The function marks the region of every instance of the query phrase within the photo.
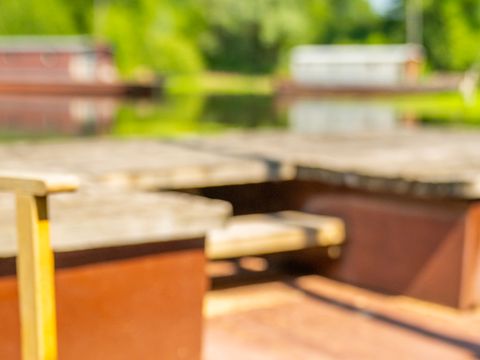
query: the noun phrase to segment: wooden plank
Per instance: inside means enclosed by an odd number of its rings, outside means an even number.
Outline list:
[[[356,189],[394,194],[405,194],[421,197],[435,198],[480,199],[480,134],[473,132],[430,130],[417,129],[413,131],[403,131],[372,133],[327,135],[309,133],[305,134],[286,132],[258,132],[236,133],[217,136],[180,140],[192,149],[196,148],[200,151],[208,151],[240,157],[262,159],[267,162],[293,166],[296,172],[293,176],[296,180],[315,181],[327,184]]]
[[[31,173],[19,171],[12,172],[0,172],[0,191],[11,191],[25,193],[33,195],[42,196],[46,195],[50,193],[67,192],[75,191],[79,185],[79,180],[75,176],[65,175],[57,175],[37,173]]]
[[[325,247],[341,245],[345,239],[345,229],[343,221],[337,218],[314,215],[293,211],[286,211],[276,213],[239,216],[232,218],[223,228],[210,231],[207,240],[207,256],[211,259],[222,259],[298,250],[307,248],[320,246]]]
[[[22,358],[26,360],[53,360],[57,358],[55,301],[54,282],[54,264],[53,255],[50,247],[48,214],[46,197],[20,194],[17,197],[17,224],[19,252],[17,258],[17,274],[19,281],[20,309],[22,344]]]
[[[314,275],[293,278],[289,275],[278,277],[275,281],[222,288],[209,292],[206,297],[205,346],[205,358],[209,360],[240,359],[385,359],[393,360],[406,359],[427,359],[470,360],[475,358],[480,340],[480,311],[460,312],[405,297],[373,292]]]
[[[480,135],[476,133],[449,131],[418,130],[413,132],[403,132],[372,134],[338,135],[301,134],[282,132],[250,132],[172,141],[132,140],[126,141],[103,139],[34,144],[22,143],[0,145],[0,161],[3,170],[22,171],[58,171],[76,174],[89,183],[140,189],[175,189],[294,180],[316,181],[328,184],[373,191],[429,197],[480,199]]]
[[[27,173],[26,172],[0,172],[0,191],[16,192],[17,229],[18,241],[17,270],[19,293],[22,347],[22,358],[26,360],[53,360],[57,358],[57,348],[54,281],[54,260],[50,244],[48,211],[47,206],[47,195],[51,193],[75,191],[78,186],[78,180],[71,176]]]
[[[232,212],[232,207],[228,202],[175,192],[156,192],[122,191],[102,188],[98,189],[85,189],[74,193],[58,194],[49,198],[49,210],[51,222],[51,232],[52,246],[56,252],[66,252],[101,248],[197,238],[203,238],[210,229],[222,226]],[[13,195],[0,193],[0,257],[6,258],[15,256],[16,252],[15,229],[11,225],[14,221]]]
[[[0,146],[0,161],[3,170],[19,171],[60,172],[78,175],[86,185],[107,185],[112,187],[147,190],[170,189],[179,189],[238,184],[258,183],[291,179],[293,174],[292,167],[279,165],[278,163],[265,161],[261,159],[232,156],[213,151],[204,151],[170,141],[93,139],[46,143],[17,143]]]

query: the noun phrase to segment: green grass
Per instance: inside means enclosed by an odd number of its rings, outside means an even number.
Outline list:
[[[267,95],[273,93],[273,86],[272,77],[268,75],[249,75],[226,73],[207,72],[205,73],[190,75],[179,75],[168,78],[166,82],[166,90],[168,94],[176,95],[191,94],[200,94],[209,95],[213,94],[236,95]]]
[[[197,76],[192,80],[185,77],[175,79],[177,88],[170,88],[171,93],[157,101],[151,102],[144,101],[126,102],[121,103],[111,131],[108,135],[116,137],[171,137],[188,136],[192,134],[218,133],[223,131],[239,129],[288,128],[287,112],[279,110],[271,96],[273,92],[271,78],[267,76],[249,76],[226,74],[210,73]],[[426,125],[434,125],[452,127],[480,128],[480,95],[476,96],[476,101],[467,105],[459,93],[442,93],[440,94],[418,94],[363,98],[340,97],[333,100],[357,101],[391,106],[401,116],[407,115]],[[0,131],[0,142],[6,142],[27,139],[37,141],[49,141],[70,136],[47,132],[38,134],[4,130]]]
[[[430,124],[464,126],[480,126],[480,94],[477,94],[475,100],[470,104],[466,103],[460,93],[456,92],[449,93],[435,93],[415,94],[397,95],[377,97],[362,97],[361,99],[348,97],[340,98],[346,101],[351,100],[381,104],[393,107],[399,114],[409,114],[422,121],[426,124]]]
[[[470,104],[466,103],[460,93],[441,93],[439,94],[423,94],[399,96],[388,99],[388,103],[393,105],[395,109],[404,113],[410,113],[415,114],[426,122],[438,123],[451,124],[480,125],[480,94],[477,95],[474,101]]]
[[[392,106],[401,113],[410,113],[421,119],[426,123],[432,123],[448,125],[480,125],[480,94],[477,94],[476,99],[472,104],[467,104],[459,92],[449,93],[397,95],[385,97],[362,98],[362,100],[386,104]],[[274,93],[273,77],[268,75],[248,75],[225,73],[206,72],[202,74],[173,76],[167,80],[166,89],[167,93],[173,95],[195,94],[212,95],[218,94],[233,95],[270,95]]]

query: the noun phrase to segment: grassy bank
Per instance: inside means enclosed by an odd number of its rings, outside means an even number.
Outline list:
[[[396,109],[401,112],[414,114],[421,118],[426,123],[461,125],[480,125],[480,94],[477,94],[474,100],[470,104],[465,101],[460,93],[455,92],[453,93],[427,94],[421,94],[397,96],[391,98],[379,100],[381,101],[390,104]]]
[[[167,79],[166,86],[166,91],[168,95],[273,95],[274,91],[274,77],[269,75],[250,75],[230,73],[206,72],[201,74],[172,76]],[[480,122],[480,93],[471,104],[466,103],[460,93],[456,92],[449,93],[397,95],[385,97],[361,98],[361,101],[378,102],[390,105],[403,112],[412,112],[430,118],[436,118],[440,121],[473,123]]]
[[[167,78],[166,85],[166,93],[173,95],[198,94],[209,95],[221,94],[230,95],[268,95],[273,93],[273,80],[271,76],[267,75],[250,75],[230,73],[208,72],[204,73],[189,75],[178,75]]]

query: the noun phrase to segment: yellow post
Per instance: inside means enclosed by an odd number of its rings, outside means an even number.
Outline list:
[[[17,198],[17,222],[18,240],[17,273],[19,288],[22,349],[22,359],[27,360],[57,360],[55,295],[54,284],[54,260],[49,237],[49,224],[47,208],[47,197],[18,193]]]
[[[54,193],[75,191],[78,186],[78,179],[72,176],[23,173],[0,173],[0,191],[16,192],[18,246],[17,263],[17,274],[19,291],[22,358],[26,360],[57,360],[57,345],[54,276],[54,258],[50,242],[47,200],[48,195]]]

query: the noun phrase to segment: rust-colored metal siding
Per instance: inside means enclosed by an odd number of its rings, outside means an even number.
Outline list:
[[[61,255],[57,260],[58,267],[56,276],[59,358],[64,360],[97,359],[127,360],[134,359],[201,359],[202,300],[206,285],[204,271],[203,241],[195,241],[186,246],[168,249],[157,252],[116,249],[106,251]],[[19,328],[16,279],[12,274],[0,278],[0,352],[0,359],[20,359]],[[12,260],[7,260],[0,269],[11,268]],[[135,256],[128,255],[136,252]]]

